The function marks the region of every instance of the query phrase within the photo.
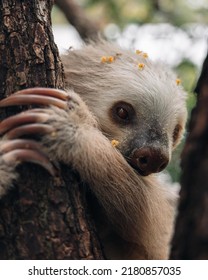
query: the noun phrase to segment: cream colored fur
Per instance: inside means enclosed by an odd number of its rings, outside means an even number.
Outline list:
[[[71,51],[62,57],[64,63],[67,86],[72,89],[80,95],[96,118],[103,134],[107,136],[110,140],[115,139],[119,141],[119,148],[122,153],[128,139],[132,133],[128,126],[122,128],[113,122],[109,114],[109,108],[119,100],[132,104],[136,110],[138,120],[141,120],[146,127],[154,127],[155,121],[162,128],[161,133],[166,134],[168,139],[167,147],[171,158],[172,151],[179,143],[183,134],[187,114],[185,102],[186,95],[181,86],[176,83],[177,76],[162,64],[153,62],[149,59],[128,50],[124,50],[114,44],[102,42],[101,43],[88,45],[82,49]],[[88,182],[108,213],[108,219],[111,219],[113,226],[117,228],[124,239],[131,243],[137,244],[130,246],[128,242],[125,248],[125,242],[119,244],[116,249],[112,249],[118,236],[112,239],[108,236],[114,236],[111,229],[105,238],[108,249],[107,256],[113,252],[113,257],[120,258],[137,258],[164,259],[168,257],[169,245],[171,237],[175,210],[170,201],[171,194],[166,186],[161,185],[161,180],[158,180],[156,174],[145,177],[138,175],[126,162],[122,156],[113,149],[103,136],[98,137],[93,131],[91,138],[94,148],[90,145],[88,150],[92,165],[81,169],[94,170],[97,175],[96,179],[89,173]],[[173,144],[173,129],[178,122],[181,128],[177,139]],[[117,58],[111,63],[101,63],[101,56],[112,56]],[[138,63],[144,63],[144,70],[138,69]],[[158,139],[158,146],[166,145]],[[116,254],[123,246],[124,253],[121,249],[120,255]],[[90,143],[90,130],[88,135]]]

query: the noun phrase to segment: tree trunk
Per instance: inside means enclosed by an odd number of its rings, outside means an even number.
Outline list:
[[[94,40],[98,38],[99,30],[96,23],[94,23],[88,18],[87,17],[81,7],[73,0],[55,0],[56,5],[60,8],[65,15],[70,24],[73,25],[80,35],[83,40],[85,41]]]
[[[7,195],[0,200],[0,259],[99,259],[103,257],[90,215],[86,208],[86,203],[84,189],[79,182],[79,177],[65,166],[61,168],[59,178],[53,178],[41,167],[31,164],[24,165],[18,168],[20,178]],[[63,69],[56,46],[53,39],[50,14],[53,2],[49,0],[44,0],[31,1],[9,0],[0,3],[0,99],[16,91],[25,88],[38,86],[47,87],[64,88],[63,75]],[[22,107],[1,109],[1,119],[21,111]]]
[[[182,186],[180,195],[181,197],[179,207],[179,211],[176,223],[175,233],[172,244],[171,259],[208,259],[208,108],[208,55],[204,63],[201,75],[196,88],[198,95],[197,105],[192,112],[191,120],[189,125],[190,133],[187,139],[182,155],[182,166],[183,170],[181,184]]]

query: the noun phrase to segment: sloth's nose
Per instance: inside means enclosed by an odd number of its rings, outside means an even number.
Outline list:
[[[131,157],[130,163],[141,175],[146,176],[152,173],[156,173],[162,171],[167,165],[169,161],[169,157],[162,151],[158,148],[148,147],[144,147],[134,150],[134,151]]]

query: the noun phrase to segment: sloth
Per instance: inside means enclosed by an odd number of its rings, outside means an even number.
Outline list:
[[[0,107],[23,105],[35,105],[36,107],[3,120],[0,124],[0,133],[2,137],[0,144],[0,197],[7,193],[13,181],[19,178],[15,167],[21,162],[35,162],[47,169],[53,177],[54,173],[53,162],[62,162],[68,165],[78,172],[83,181],[87,183],[96,201],[95,221],[104,251],[108,259],[167,259],[169,251],[174,222],[176,196],[171,191],[170,187],[161,181],[158,173],[162,171],[170,161],[172,152],[179,143],[183,135],[187,116],[186,103],[186,95],[176,75],[161,63],[151,61],[146,53],[141,51],[131,52],[111,43],[100,42],[87,45],[79,50],[71,50],[61,57],[64,65],[67,90],[44,88],[33,88],[19,91],[0,101]],[[33,135],[40,135],[40,139],[32,140]]]

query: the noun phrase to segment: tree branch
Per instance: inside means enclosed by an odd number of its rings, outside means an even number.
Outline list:
[[[70,24],[72,24],[77,30],[81,37],[84,41],[94,40],[98,37],[99,29],[96,23],[94,23],[86,17],[86,15],[79,5],[75,2],[72,0],[55,0],[56,5],[62,10]]]
[[[193,109],[189,126],[190,130],[182,155],[182,164],[183,170],[181,182],[182,188],[181,187],[180,198],[179,211],[176,223],[175,232],[172,245],[171,259],[208,259],[208,177],[208,97],[208,56],[204,62],[203,69],[196,88],[198,95],[197,106]]]

